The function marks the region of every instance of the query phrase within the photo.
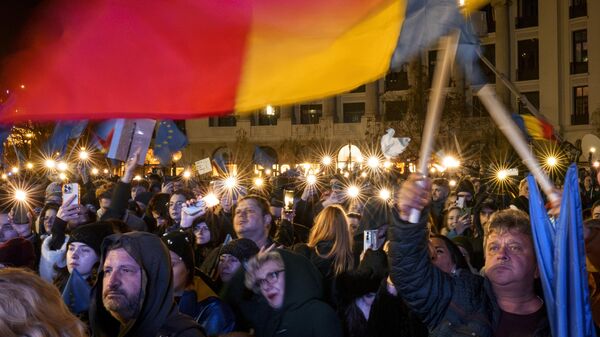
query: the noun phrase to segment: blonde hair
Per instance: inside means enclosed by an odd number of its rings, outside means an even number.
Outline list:
[[[271,251],[264,253],[260,253],[251,258],[248,262],[246,268],[245,280],[245,284],[247,288],[251,289],[257,293],[261,292],[260,291],[256,284],[256,274],[261,267],[267,262],[272,261],[276,264],[281,268],[285,268],[283,260],[279,252],[275,251]]]
[[[354,257],[352,249],[353,245],[353,240],[348,228],[348,223],[345,211],[339,205],[332,205],[323,209],[318,215],[310,232],[309,239],[307,245],[315,250],[318,256],[326,259],[333,258],[334,274],[338,275],[348,270],[353,269],[354,263]],[[333,246],[330,252],[324,255],[319,252],[316,246],[320,241],[333,241]]]
[[[87,336],[84,324],[71,313],[63,301],[58,289],[48,283],[32,272],[16,268],[0,269],[0,336],[7,337],[19,337],[23,336],[34,337],[82,337]]]

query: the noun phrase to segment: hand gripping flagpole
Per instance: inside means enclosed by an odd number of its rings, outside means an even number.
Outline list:
[[[428,172],[428,167],[433,147],[434,141],[438,128],[442,110],[445,100],[445,96],[444,89],[448,83],[450,71],[455,59],[461,31],[457,30],[444,39],[443,53],[438,54],[430,96],[427,108],[427,113],[420,150],[419,162],[417,168],[417,173],[425,178]],[[418,223],[420,218],[420,211],[416,210],[412,210],[409,216],[409,222],[414,223]]]
[[[516,151],[542,188],[544,192],[548,197],[550,202],[554,205],[560,201],[560,196],[555,189],[552,182],[546,174],[541,168],[539,163],[530,151],[524,136],[517,125],[511,117],[507,109],[498,99],[492,86],[488,84],[480,89],[477,93],[478,96],[495,122]]]

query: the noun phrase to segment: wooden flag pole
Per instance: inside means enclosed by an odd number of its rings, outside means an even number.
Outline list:
[[[438,55],[435,69],[430,97],[427,108],[427,112],[420,150],[419,161],[416,172],[422,176],[426,176],[428,172],[428,167],[434,143],[435,136],[437,132],[446,96],[444,90],[448,83],[451,67],[454,63],[458,46],[458,42],[460,37],[460,31],[457,30],[444,39],[444,45],[442,53]],[[409,222],[414,223],[418,223],[420,218],[420,211],[412,210],[409,216]]]
[[[560,196],[553,186],[553,184],[547,175],[542,169],[538,161],[529,150],[526,139],[504,105],[498,99],[492,86],[487,84],[476,93],[500,129],[516,151],[542,188],[544,192],[548,197],[553,204],[560,202]]]

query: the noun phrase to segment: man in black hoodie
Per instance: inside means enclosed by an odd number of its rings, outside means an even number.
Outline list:
[[[171,265],[168,249],[156,235],[140,232],[111,235],[104,240],[102,246],[101,268],[98,274],[98,280],[92,292],[92,302],[90,306],[90,323],[93,336],[99,337],[170,336],[205,336],[200,326],[189,317],[179,313],[174,298]]]

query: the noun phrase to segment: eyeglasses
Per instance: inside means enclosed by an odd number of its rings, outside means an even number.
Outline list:
[[[266,274],[266,277],[263,279],[257,279],[256,282],[256,287],[259,289],[263,289],[268,285],[270,286],[277,282],[279,277],[279,274],[285,271],[285,269],[281,269],[283,270],[274,271]]]

